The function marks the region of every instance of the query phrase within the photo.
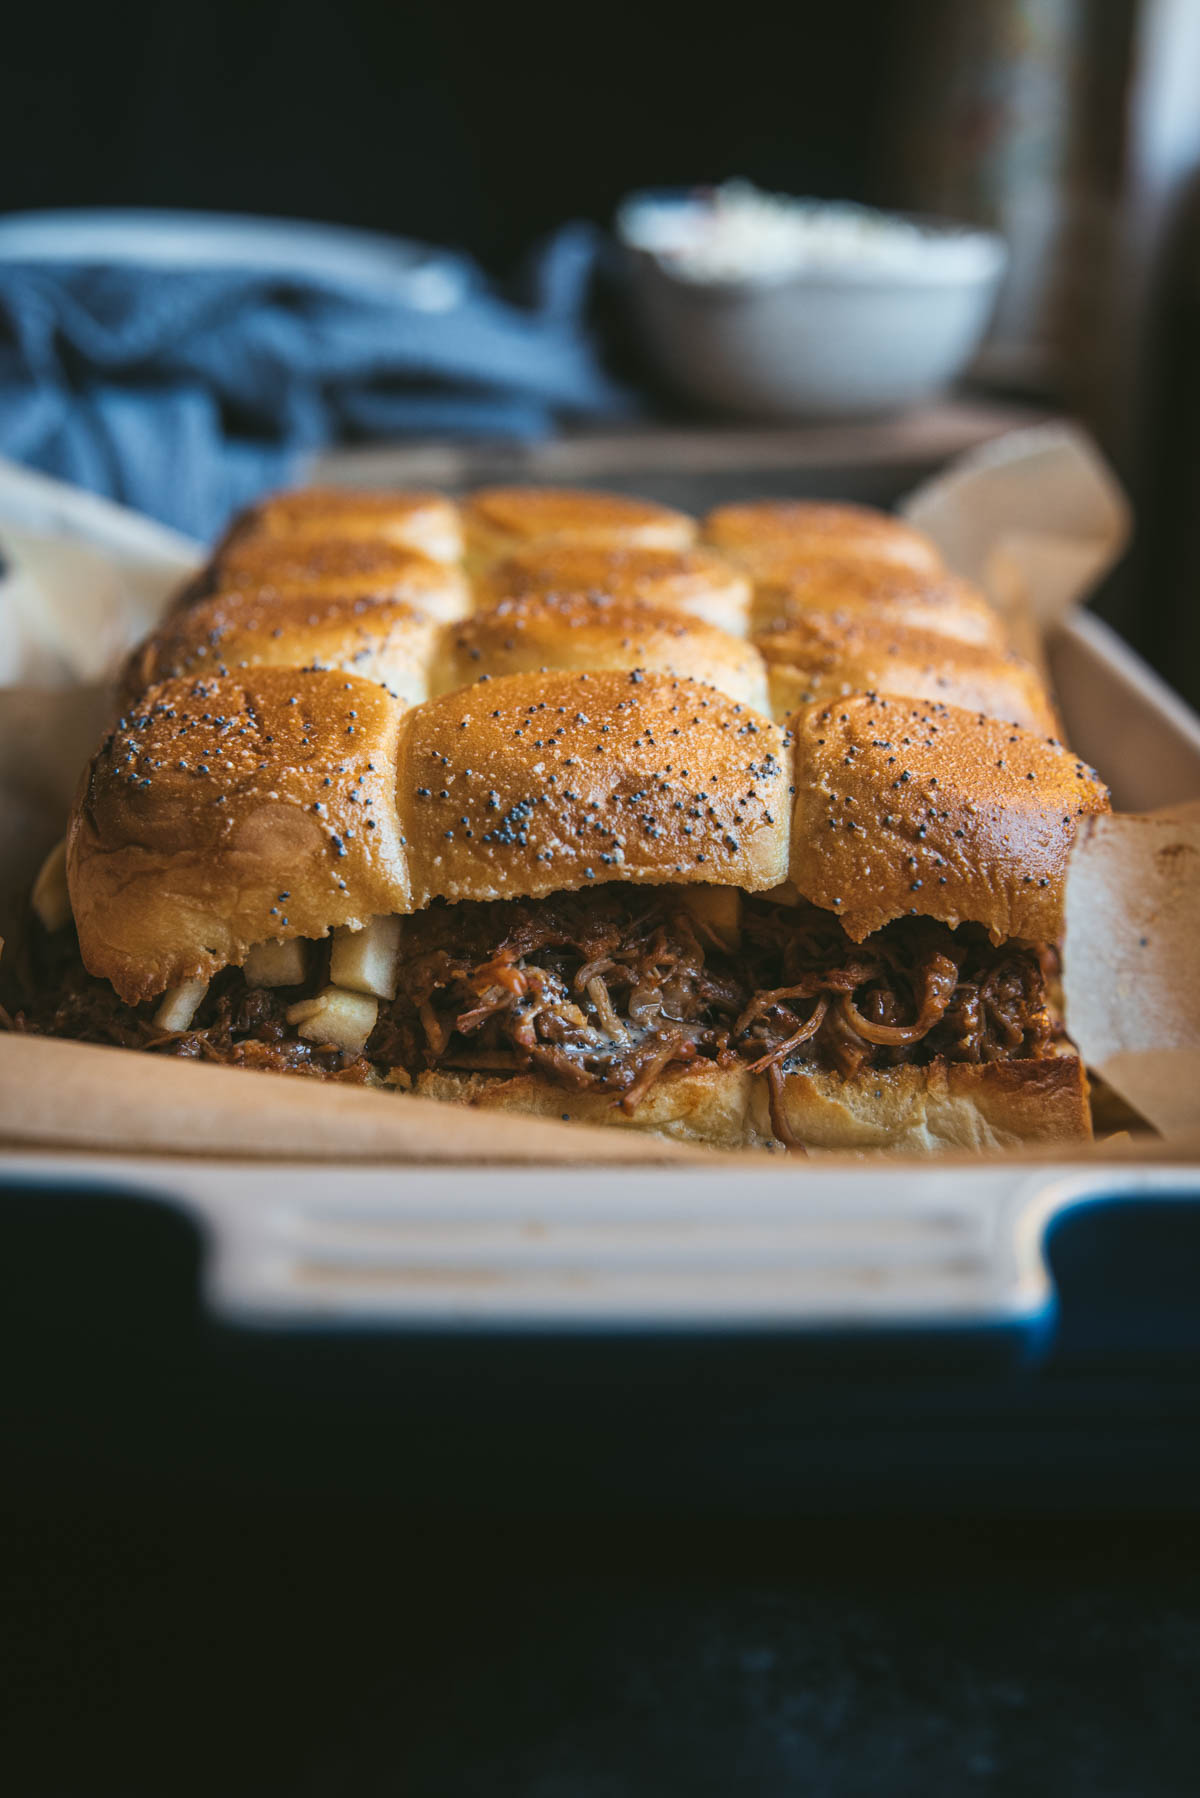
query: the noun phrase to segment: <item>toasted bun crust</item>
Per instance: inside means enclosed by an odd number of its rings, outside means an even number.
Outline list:
[[[601,597],[651,605],[660,609],[683,612],[737,635],[745,635],[748,625],[751,585],[746,575],[714,551],[700,548],[677,550],[641,547],[596,548],[569,543],[538,547],[509,556],[488,569],[478,584],[481,602],[549,595],[568,599]]]
[[[373,541],[329,541],[315,544],[263,537],[229,545],[186,597],[189,604],[218,592],[253,593],[263,599],[300,590],[325,599],[389,598],[402,600],[434,617],[453,621],[471,610],[470,588],[462,571],[401,547]]]
[[[542,895],[611,880],[658,883],[700,882],[757,890],[777,885],[786,875],[790,773],[784,734],[765,718],[694,682],[655,674],[517,674],[478,684],[409,712],[402,722],[399,750],[401,828],[408,843],[415,908],[434,899],[479,900]]]
[[[378,685],[341,673],[254,668],[239,678],[169,681],[155,688],[112,732],[84,775],[68,835],[68,883],[84,964],[134,1004],[185,978],[206,977],[229,963],[241,963],[252,944],[273,938],[320,937],[337,924],[365,925],[376,914],[408,910],[409,888],[394,802],[397,733],[402,710]]]
[[[756,572],[752,605],[752,635],[758,636],[790,629],[797,621],[817,615],[833,615],[850,621],[865,619],[927,631],[943,637],[1001,651],[1007,644],[1002,618],[975,587],[953,576],[918,574],[879,561],[796,559],[789,555],[763,556]]]
[[[221,593],[170,616],[158,632],[130,657],[120,687],[122,708],[127,709],[155,682],[182,676],[235,674],[254,666],[341,669],[376,681],[410,704],[420,703],[428,695],[428,672],[441,626],[426,613],[401,600],[375,597],[329,597],[306,590],[267,591]]]
[[[788,718],[800,706],[863,691],[933,700],[1012,721],[1042,736],[1055,735],[1059,723],[1036,669],[1019,657],[869,617],[818,612],[795,620],[788,630],[760,636],[754,640],[768,666],[772,715]]]
[[[494,676],[547,669],[628,672],[636,669],[688,678],[711,685],[730,698],[766,712],[768,700],[764,666],[758,652],[742,640],[684,615],[627,601],[555,595],[501,600],[446,632],[434,680],[435,691],[445,691],[472,683],[484,669]]]
[[[313,488],[271,494],[241,514],[232,524],[217,559],[234,545],[265,538],[309,544],[340,540],[359,540],[406,547],[438,561],[455,562],[463,555],[462,529],[456,505],[437,492],[369,490],[333,487]]]
[[[968,921],[984,925],[996,942],[1013,938],[1035,943],[1053,942],[1061,935],[1063,886],[1068,856],[1080,816],[1110,809],[1107,791],[1092,771],[1057,743],[974,713],[937,704],[859,695],[800,711],[793,722],[796,744],[796,789],[790,876],[801,896],[837,914],[850,937],[859,942],[892,919],[911,914],[930,916],[953,926]]]
[[[475,491],[463,506],[468,554],[481,564],[535,545],[566,540],[587,547],[638,546],[674,550],[687,549],[696,536],[697,524],[687,515],[649,501],[603,491],[542,487],[493,487]]]
[[[1078,1056],[1067,1054],[1040,1060],[1000,1061],[977,1065],[936,1062],[926,1067],[908,1065],[846,1077],[831,1072],[796,1069],[785,1073],[777,1108],[783,1124],[795,1138],[811,1148],[836,1151],[879,1150],[911,1154],[939,1153],[948,1150],[996,1152],[1031,1143],[1053,1145],[1087,1141],[1092,1134],[1086,1075]],[[750,1122],[758,1133],[769,1127],[770,1113],[765,1085],[755,1087]]]
[[[626,1114],[610,1095],[593,1091],[573,1092],[535,1074],[506,1078],[433,1071],[419,1077],[415,1090],[419,1095],[484,1109],[510,1111],[572,1121],[628,1128],[657,1137],[728,1150],[774,1146],[768,1118],[764,1131],[755,1099],[760,1078],[739,1067],[719,1068],[709,1064],[678,1078],[658,1080],[635,1111]]]
[[[884,562],[922,574],[936,575],[944,570],[941,555],[930,538],[892,515],[867,507],[806,501],[760,501],[723,506],[710,513],[703,523],[704,538],[730,556],[756,568],[762,555],[789,554],[795,559],[836,557]]]
[[[820,1070],[786,1072],[776,1110],[792,1138],[810,1148],[829,1151],[887,1151],[917,1155],[953,1150],[996,1152],[1030,1142],[1054,1145],[1090,1140],[1091,1130],[1086,1074],[1074,1054],[1039,1060],[899,1067],[847,1077]],[[708,1066],[657,1082],[632,1114],[625,1113],[611,1096],[594,1092],[572,1093],[539,1076],[494,1077],[436,1072],[421,1076],[416,1089],[420,1095],[479,1107],[637,1129],[652,1135],[730,1150],[775,1146],[767,1080],[744,1069]]]

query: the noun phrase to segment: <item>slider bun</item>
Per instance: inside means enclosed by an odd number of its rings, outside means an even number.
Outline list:
[[[480,565],[533,545],[568,540],[574,545],[605,548],[638,546],[674,550],[688,549],[696,536],[696,522],[687,515],[646,500],[601,491],[554,487],[495,487],[476,490],[463,505],[468,555]]]
[[[184,980],[207,977],[264,940],[322,936],[337,925],[363,926],[375,915],[407,912],[440,897],[457,900],[537,896],[612,880],[770,888],[786,877],[790,774],[784,734],[767,719],[697,683],[652,673],[520,674],[496,678],[405,712],[379,685],[342,673],[257,667],[236,676],[169,680],[151,688],[102,745],[79,792],[68,838],[68,881],[83,961],[133,1003]]]
[[[760,890],[786,878],[790,777],[784,733],[767,719],[699,684],[658,674],[554,672],[503,676],[431,701],[402,718],[399,752],[401,829],[408,842],[415,908],[438,896],[455,901],[535,897],[613,880],[658,883],[696,882]]]
[[[872,618],[999,650],[1007,646],[1003,620],[977,589],[955,576],[919,574],[877,561],[809,560],[776,554],[762,557],[754,577],[753,636],[788,630],[796,621],[817,614],[837,614],[849,619]]]
[[[684,612],[738,636],[746,633],[750,601],[750,584],[746,575],[712,550],[697,548],[675,550],[641,547],[600,548],[570,544],[553,544],[519,552],[492,566],[478,583],[481,601],[554,594],[558,598],[590,598],[598,596],[651,605],[661,609]]]
[[[456,505],[438,492],[368,490],[335,487],[313,488],[271,494],[242,513],[230,528],[217,558],[234,545],[257,539],[285,539],[295,543],[360,540],[388,543],[413,550],[438,561],[454,562],[462,556],[462,531]]]
[[[796,1139],[813,1148],[834,1151],[889,1151],[914,1155],[956,1150],[992,1153],[1031,1144],[1065,1144],[1089,1140],[1092,1134],[1086,1073],[1074,1053],[1039,1059],[970,1064],[939,1061],[926,1066],[905,1065],[848,1076],[816,1068],[798,1067],[785,1071],[777,1107],[782,1123]],[[749,1126],[759,1134],[770,1133],[770,1111],[765,1080],[754,1092]]]
[[[1080,816],[1109,810],[1108,793],[1093,772],[1055,741],[956,707],[873,695],[859,695],[799,711],[793,722],[796,744],[796,786],[790,876],[801,896],[839,916],[849,937],[858,942],[896,917],[924,914],[952,926],[969,921],[983,925],[996,943],[1013,937],[1034,943],[1055,942],[1061,934],[1063,889],[1067,860]]]
[[[1016,656],[870,617],[817,613],[795,619],[789,629],[754,639],[768,666],[772,715],[784,719],[801,706],[855,692],[872,691],[938,701],[1014,722],[1045,737],[1054,734],[1059,725],[1036,669]]]
[[[628,672],[635,669],[688,678],[713,686],[727,696],[764,712],[768,708],[765,673],[759,653],[743,640],[684,615],[621,600],[552,596],[503,600],[446,631],[433,683],[435,692],[471,685],[483,671],[492,676],[534,672],[542,669]]]
[[[1033,1143],[1052,1145],[1086,1141],[1092,1136],[1086,1075],[1078,1056],[1066,1054],[1041,1060],[1005,1061],[977,1065],[936,1062],[927,1066],[906,1065],[848,1076],[816,1068],[785,1071],[777,1110],[794,1139],[813,1149],[844,1152],[885,1150],[915,1155],[953,1150],[995,1152]],[[433,1071],[419,1077],[415,1090],[422,1096],[492,1109],[636,1129],[653,1135],[728,1150],[775,1147],[767,1079],[742,1067],[703,1066],[658,1080],[632,1115],[624,1112],[613,1096],[596,1091],[572,1092],[535,1073],[506,1077]]]
[[[264,536],[229,545],[219,556],[189,601],[218,592],[253,593],[264,601],[298,590],[326,599],[387,598],[402,600],[436,618],[455,620],[471,610],[470,590],[462,571],[401,547],[377,541],[296,542]]]
[[[937,575],[943,571],[942,557],[930,538],[892,515],[867,507],[806,501],[763,501],[721,506],[708,515],[703,527],[704,538],[728,555],[754,569],[764,554],[786,553],[797,559],[834,557],[884,562],[921,574]]]
[[[266,939],[321,936],[337,925],[364,926],[374,915],[408,910],[409,889],[394,804],[397,732],[402,710],[379,685],[345,674],[258,667],[235,678],[171,680],[153,688],[108,737],[83,777],[68,836],[68,880],[82,957],[89,971],[109,979],[123,1000],[135,1004],[185,979],[207,977]]]
[[[761,1078],[738,1066],[719,1068],[709,1062],[678,1076],[658,1079],[632,1114],[623,1111],[613,1095],[593,1090],[576,1093],[535,1073],[501,1077],[434,1070],[419,1076],[414,1089],[418,1095],[471,1106],[637,1130],[653,1136],[727,1150],[775,1146],[769,1123],[755,1102],[755,1090]]]
[[[223,592],[174,614],[129,660],[121,683],[122,704],[129,707],[153,684],[173,677],[235,674],[252,666],[341,669],[378,682],[409,704],[421,703],[428,693],[428,669],[440,627],[429,615],[402,600],[376,597],[329,597],[304,590]]]

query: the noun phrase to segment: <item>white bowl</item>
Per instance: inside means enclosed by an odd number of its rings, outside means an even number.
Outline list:
[[[867,258],[745,275],[696,278],[660,247],[649,247],[643,225],[650,212],[669,219],[670,209],[696,206],[691,195],[653,193],[630,196],[619,211],[616,228],[628,266],[630,297],[647,353],[673,386],[704,405],[743,416],[782,419],[870,416],[903,409],[944,389],[967,366],[987,329],[1008,256],[1003,240],[989,233],[923,220],[903,221],[920,227],[921,247],[901,262]]]

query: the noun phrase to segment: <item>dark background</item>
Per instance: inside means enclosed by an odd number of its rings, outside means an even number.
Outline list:
[[[1141,527],[1132,558],[1099,600],[1101,611],[1190,699],[1200,702],[1200,536],[1188,521],[1200,510],[1200,379],[1193,345],[1200,337],[1200,203],[1181,193],[1129,249],[1129,97],[1143,53],[1136,35],[1167,9],[1150,0],[1113,0],[1072,8],[1025,0],[857,0],[683,11],[651,5],[383,5],[380,0],[218,0],[184,8],[131,0],[112,8],[66,4],[9,8],[0,60],[0,211],[85,206],[158,206],[311,218],[380,230],[469,251],[498,279],[519,275],[526,254],[569,218],[607,226],[621,197],[635,188],[745,178],[772,190],[942,212],[996,225],[984,188],[1005,163],[993,153],[1014,101],[1013,70],[1028,51],[1035,79],[1046,77],[1046,22],[1070,18],[1060,89],[1040,101],[1052,137],[1059,108],[1071,119],[1057,175],[1072,211],[1032,346],[1006,345],[987,375],[995,391],[1075,413],[1095,432],[1131,492]],[[610,302],[601,315],[613,368],[663,400]],[[1030,186],[1041,183],[1036,109],[1014,154],[1034,157]]]
[[[160,1517],[144,1510],[3,1521],[0,1558],[21,1665],[5,1678],[5,1769],[13,1798],[502,1798],[1052,1798],[1191,1798],[1196,1789],[1200,1587],[1193,1529],[1145,1516],[1117,1524],[820,1522],[615,1530],[601,1518],[449,1527],[371,1503]]]
[[[533,242],[572,216],[607,223],[620,196],[636,186],[696,183],[739,174],[787,190],[887,203],[892,198],[882,142],[892,73],[923,6],[874,0],[847,5],[740,6],[736,17],[633,5],[537,6],[380,5],[378,0],[298,0],[289,5],[222,0],[184,8],[126,0],[117,7],[12,8],[3,35],[4,100],[0,110],[0,210],[80,205],[161,205],[308,217],[386,230],[468,249],[495,271],[507,271]]]

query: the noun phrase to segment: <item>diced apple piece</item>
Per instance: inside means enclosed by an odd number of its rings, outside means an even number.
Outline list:
[[[387,1000],[395,997],[402,919],[396,915],[378,915],[364,929],[356,931],[345,928],[335,930],[331,949],[330,976],[336,985]]]
[[[63,838],[49,853],[43,863],[34,883],[31,896],[34,910],[47,932],[54,933],[66,927],[72,919],[66,872],[66,842]]]
[[[300,1035],[310,1041],[322,1044],[331,1044],[353,1055],[362,1051],[376,1023],[378,1012],[377,1000],[331,984],[313,999],[301,1001],[289,1008],[286,1021],[296,1026]]]
[[[737,888],[699,885],[679,888],[680,899],[696,920],[724,947],[731,950],[737,947],[741,934],[741,893]]]
[[[191,1024],[196,1011],[206,995],[208,980],[196,979],[180,983],[166,992],[155,1015],[154,1022],[161,1029],[173,1032],[186,1031]]]
[[[243,975],[248,985],[269,988],[300,985],[307,978],[306,957],[306,945],[301,938],[284,941],[270,940],[253,945],[243,965]]]

